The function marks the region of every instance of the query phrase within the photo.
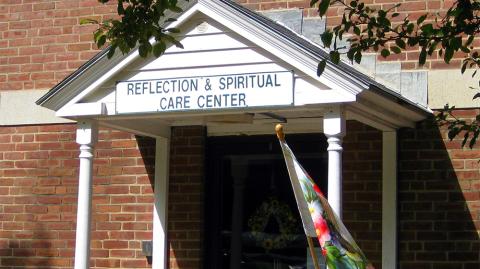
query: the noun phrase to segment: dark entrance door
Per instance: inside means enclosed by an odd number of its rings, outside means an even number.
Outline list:
[[[225,137],[212,137],[208,139],[207,163],[208,167],[206,182],[205,241],[205,269],[254,269],[289,269],[306,268],[307,260],[307,245],[288,174],[278,141],[273,136]],[[327,189],[327,173],[326,138],[321,134],[313,135],[288,135],[287,141],[301,163],[325,193]]]

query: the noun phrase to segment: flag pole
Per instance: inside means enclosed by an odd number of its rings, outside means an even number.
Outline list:
[[[315,269],[320,269],[318,262],[318,260],[314,247],[313,242],[311,237],[307,236],[307,240],[309,247],[310,253],[312,257],[313,262]]]
[[[318,260],[314,247],[313,243],[312,238],[307,235],[308,236],[306,236],[310,252],[315,269],[320,269],[318,262]],[[278,138],[281,142],[285,142],[285,134],[283,131],[283,125],[281,124],[277,124],[275,127],[276,134]]]

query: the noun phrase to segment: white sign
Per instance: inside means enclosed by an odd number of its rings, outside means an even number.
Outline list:
[[[122,81],[117,83],[116,90],[116,114],[129,113],[156,112],[167,111],[208,110],[258,107],[285,106],[293,104],[293,72],[287,71],[277,72],[251,73],[207,76],[170,78],[138,81]]]

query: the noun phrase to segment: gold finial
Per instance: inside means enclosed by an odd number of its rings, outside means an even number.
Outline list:
[[[280,141],[285,141],[285,135],[283,131],[283,125],[281,124],[277,124],[275,127],[275,129],[277,136]]]

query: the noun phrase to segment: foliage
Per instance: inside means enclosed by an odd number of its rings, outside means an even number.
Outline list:
[[[470,148],[473,148],[480,134],[480,115],[476,116],[475,120],[469,121],[462,119],[457,118],[454,114],[455,106],[451,107],[447,104],[442,111],[435,116],[436,121],[440,126],[445,125],[448,129],[448,136],[451,141],[453,139],[459,135],[463,135],[462,146],[463,147],[468,143]],[[477,96],[478,94],[474,95]]]
[[[99,48],[103,46],[108,40],[110,44],[108,55],[110,59],[118,48],[123,54],[127,53],[138,45],[139,53],[142,57],[146,57],[152,52],[157,58],[164,53],[168,44],[173,44],[178,47],[182,47],[181,43],[176,40],[173,34],[180,32],[175,28],[164,28],[163,24],[176,21],[172,18],[165,19],[169,12],[179,13],[183,11],[178,5],[178,0],[117,0],[117,7],[118,19],[111,19],[100,22],[90,19],[83,19],[80,24],[98,24],[99,28],[94,33],[94,41]],[[97,0],[106,5],[111,0]],[[156,41],[153,45],[150,41],[152,38]]]
[[[325,46],[331,48],[330,55],[330,60],[338,64],[340,60],[340,54],[345,54],[351,62],[361,63],[362,53],[372,51],[379,52],[384,58],[394,54],[398,54],[407,49],[416,49],[420,51],[418,58],[419,65],[424,65],[428,57],[437,53],[448,65],[456,53],[464,53],[461,69],[462,74],[468,69],[475,69],[472,76],[476,75],[477,70],[480,66],[480,53],[474,49],[473,42],[480,31],[480,0],[458,0],[443,14],[424,14],[412,21],[408,16],[401,18],[401,14],[396,11],[402,4],[396,4],[385,10],[372,8],[357,0],[344,2],[339,0],[311,0],[311,6],[317,6],[320,16],[324,16],[330,6],[336,4],[344,7],[344,11],[341,24],[326,30],[320,37]],[[438,124],[448,126],[450,140],[464,130],[463,146],[470,139],[469,147],[473,147],[480,132],[480,115],[471,123],[455,118],[452,114],[453,107],[448,106],[436,117]],[[337,46],[339,40],[345,39],[349,41],[350,47],[341,47]],[[325,60],[319,63],[318,70],[320,76],[326,65]],[[474,99],[480,96],[478,93]]]

